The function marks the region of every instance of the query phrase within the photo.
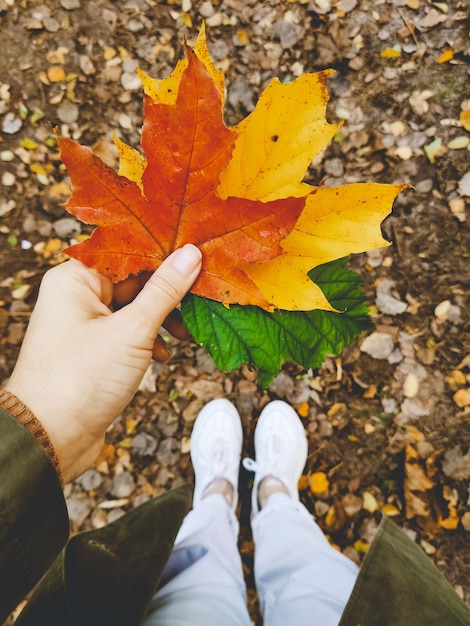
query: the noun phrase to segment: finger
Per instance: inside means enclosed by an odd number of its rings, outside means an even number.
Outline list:
[[[113,303],[116,308],[120,308],[126,305],[132,301],[140,290],[140,279],[136,276],[131,276],[126,279],[114,285],[113,296]]]
[[[147,337],[155,338],[164,320],[179,303],[191,287],[200,272],[202,260],[201,252],[194,245],[188,244],[171,254],[153,274],[133,301],[118,313],[125,316],[130,326],[137,329]]]
[[[178,309],[174,309],[167,317],[162,324],[165,329],[174,337],[181,340],[186,340],[190,338],[190,334],[186,326],[182,320],[181,314]]]
[[[160,335],[157,335],[152,351],[152,358],[157,361],[161,362],[165,362],[169,359],[171,355],[163,339]]]

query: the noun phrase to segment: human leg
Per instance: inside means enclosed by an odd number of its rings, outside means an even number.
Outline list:
[[[239,525],[234,512],[237,500],[238,473],[242,439],[241,422],[234,408],[227,400],[216,400],[205,406],[196,420],[191,439],[191,456],[195,472],[195,488],[192,511],[186,516],[175,543],[175,547],[166,572],[167,580],[154,596],[144,626],[205,626],[209,624],[223,624],[229,626],[247,626],[251,624],[246,607],[246,593],[241,562],[237,547]]]
[[[287,623],[291,626],[332,626],[338,623],[356,580],[358,569],[355,564],[331,547],[313,518],[299,500],[297,485],[307,457],[307,442],[301,422],[291,407],[281,402],[274,402],[267,406],[261,415],[255,433],[256,462],[244,460],[244,466],[255,471],[252,526],[255,545],[255,579],[266,626],[276,626]]]

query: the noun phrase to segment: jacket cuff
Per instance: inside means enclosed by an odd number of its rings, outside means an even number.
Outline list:
[[[62,487],[63,485],[63,478],[62,469],[57,454],[49,437],[40,422],[26,405],[15,395],[5,390],[0,390],[0,407],[7,411],[11,415],[35,437],[39,444],[43,447],[57,471]]]
[[[27,429],[20,425],[14,417],[0,407],[0,464],[1,470],[0,495],[0,624],[4,621],[9,613],[40,579],[48,569],[67,541],[69,530],[67,509],[61,485],[57,473],[45,451]]]

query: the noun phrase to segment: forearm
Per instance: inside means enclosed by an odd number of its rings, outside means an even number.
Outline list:
[[[0,407],[0,466],[1,470],[0,483],[0,624],[4,621],[8,615],[45,573],[67,541],[69,529],[67,512],[60,481],[56,470],[45,450],[28,430],[10,414]]]

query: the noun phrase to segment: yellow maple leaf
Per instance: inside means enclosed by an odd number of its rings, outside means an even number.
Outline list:
[[[391,185],[371,183],[356,183],[334,188],[318,188],[307,197],[306,205],[293,230],[281,243],[284,253],[270,261],[254,264],[246,264],[241,267],[248,274],[270,302],[274,302],[279,309],[294,310],[311,310],[316,308],[332,310],[321,289],[308,278],[307,272],[314,267],[347,255],[390,245],[381,235],[380,224],[390,211],[393,201],[398,193],[409,185]]]
[[[304,74],[291,83],[281,84],[276,78],[266,87],[252,113],[234,128],[239,134],[229,163],[221,175],[218,193],[224,199],[231,196],[266,202],[288,196],[303,197],[311,192],[312,188],[301,181],[313,158],[326,147],[342,124],[328,124],[325,116],[328,97],[325,84],[334,71],[327,70],[313,74]]]

